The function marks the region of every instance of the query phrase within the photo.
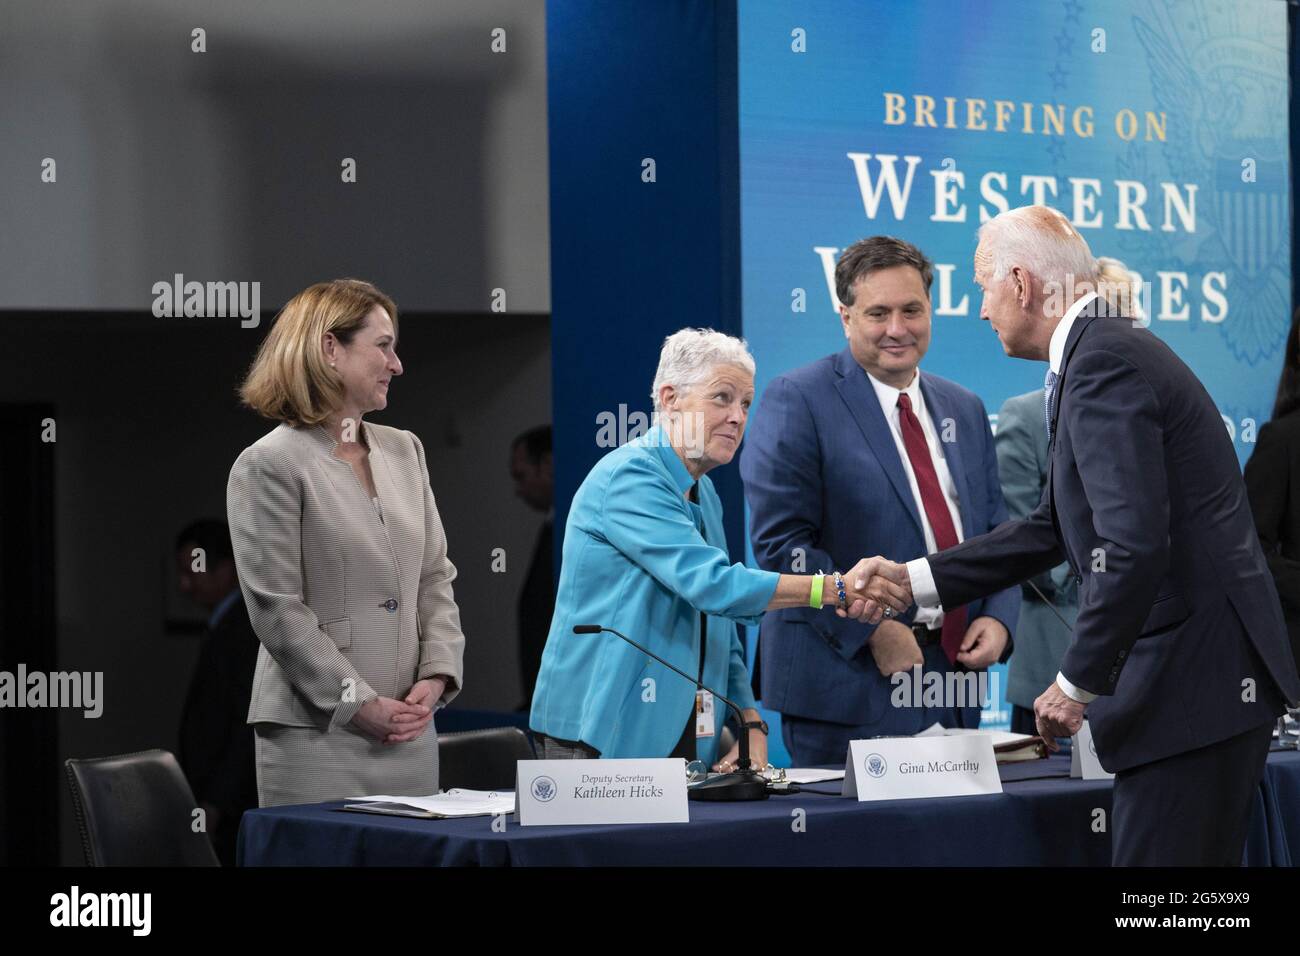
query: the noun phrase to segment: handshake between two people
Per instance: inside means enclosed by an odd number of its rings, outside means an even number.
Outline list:
[[[905,565],[877,556],[863,559],[842,576],[845,584],[847,607],[836,607],[836,615],[875,625],[886,619],[892,619],[907,611],[914,603],[910,576]]]
[[[862,560],[843,576],[845,581],[845,603],[835,611],[840,616],[876,626],[868,646],[882,675],[889,677],[924,664],[923,654],[909,626],[896,619],[916,603],[907,565],[878,556]],[[999,660],[1009,639],[1009,632],[1002,622],[991,616],[979,616],[970,621],[955,652],[955,662],[973,670],[980,670]]]
[[[845,577],[847,608],[835,608],[838,615],[874,625],[903,613],[914,604],[911,577],[905,565],[879,556],[861,560]],[[1053,753],[1059,749],[1056,738],[1072,736],[1080,731],[1087,705],[1069,696],[1053,681],[1036,700],[1034,706],[1036,729]],[[957,660],[971,668],[983,667],[996,660],[1005,644],[1007,633],[1003,625],[990,617],[975,618],[967,632]],[[886,642],[879,649],[873,642],[872,651],[883,674],[891,674],[905,666],[920,664],[919,655],[914,660],[907,655],[916,651],[916,645],[905,633],[901,642]],[[893,652],[903,648],[900,655]]]

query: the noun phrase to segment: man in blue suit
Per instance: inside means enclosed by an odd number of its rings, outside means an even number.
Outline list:
[[[1300,699],[1300,685],[1274,583],[1258,541],[1236,455],[1212,398],[1188,367],[1159,338],[1125,318],[1106,316],[1094,291],[1098,268],[1086,242],[1063,215],[1042,205],[1006,211],[983,226],[975,256],[975,280],[985,292],[980,317],[990,322],[1008,356],[1048,361],[1044,412],[1051,445],[1048,480],[1042,501],[1031,515],[901,568],[882,561],[878,570],[910,589],[917,601],[966,602],[1069,561],[1079,585],[1080,606],[1074,632],[1054,682],[1035,701],[1036,726],[1047,739],[1076,733],[1087,715],[1101,764],[1115,774],[1111,827],[1113,864],[1120,865],[1238,865],[1273,726],[1285,699]],[[873,620],[882,610],[855,606],[852,611]]]
[[[917,370],[931,340],[930,295],[932,264],[915,245],[878,235],[853,244],[839,258],[834,278],[847,349],[774,379],[765,389],[741,461],[756,562],[766,570],[796,574],[852,565],[861,554],[882,554],[900,561],[933,552],[989,530],[1007,518],[987,415],[979,398],[958,384]],[[1007,655],[1020,604],[1018,587],[959,606],[925,605],[911,615],[873,625],[792,608],[768,613],[760,625],[761,698],[781,714],[783,739],[798,766],[844,762],[849,741],[880,735],[915,734],[936,722],[953,727],[978,727],[982,670]]]

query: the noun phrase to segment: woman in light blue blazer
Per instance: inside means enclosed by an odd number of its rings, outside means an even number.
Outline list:
[[[646,434],[609,453],[591,470],[574,497],[567,520],[556,605],[529,716],[543,757],[679,757],[702,760],[722,771],[734,770],[738,747],[718,760],[718,733],[728,714],[720,701],[707,716],[712,702],[687,681],[612,634],[573,634],[575,624],[598,624],[619,631],[738,703],[747,722],[759,720],[735,623],[756,624],[764,610],[808,605],[842,611],[853,602],[856,573],[801,575],[778,574],[731,563],[727,553],[720,501],[706,472],[730,462],[740,445],[754,393],[754,362],[743,341],[712,330],[686,328],[666,338],[652,390],[657,422]],[[879,590],[892,585],[873,580],[862,596],[898,612],[906,608],[900,592]],[[766,766],[766,727],[751,731],[750,754],[755,766]]]

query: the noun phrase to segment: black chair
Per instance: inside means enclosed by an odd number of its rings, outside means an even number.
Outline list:
[[[516,781],[516,760],[535,758],[529,736],[518,727],[501,727],[442,734],[438,735],[439,771],[439,787],[444,790],[455,788],[479,790],[514,790]]]
[[[86,862],[89,866],[220,866],[207,834],[192,830],[196,800],[181,768],[171,752],[156,749],[136,753],[92,759],[67,759],[65,766]]]

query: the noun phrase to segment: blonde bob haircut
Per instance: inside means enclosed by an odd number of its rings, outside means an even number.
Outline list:
[[[358,279],[338,279],[313,285],[294,296],[281,310],[261,345],[238,392],[241,402],[264,417],[294,426],[316,426],[341,405],[344,395],[341,377],[329,366],[321,345],[324,333],[333,333],[344,346],[350,343],[376,305],[388,312],[396,336],[398,317],[394,302],[372,284]]]

